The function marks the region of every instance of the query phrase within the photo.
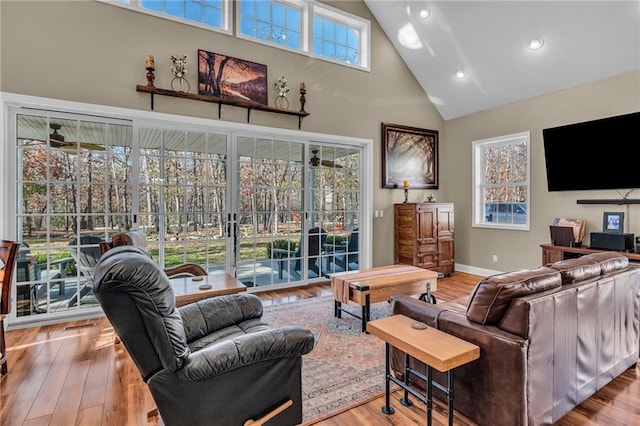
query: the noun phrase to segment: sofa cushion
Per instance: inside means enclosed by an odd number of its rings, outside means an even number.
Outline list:
[[[477,284],[471,294],[466,314],[469,320],[483,324],[498,324],[513,299],[524,296],[560,287],[562,283],[560,273],[553,269],[544,266],[533,270],[522,270],[486,277]]]
[[[588,255],[578,258],[565,260],[546,265],[546,266],[559,272],[562,277],[562,284],[571,284],[580,281],[586,280],[600,276],[602,272],[600,263]]]
[[[605,274],[619,270],[627,268],[629,264],[629,259],[624,254],[617,252],[603,252],[601,253],[595,253],[585,256],[586,257],[593,260],[599,264],[601,270],[601,274]]]

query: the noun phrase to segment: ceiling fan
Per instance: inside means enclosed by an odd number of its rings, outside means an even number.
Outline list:
[[[309,163],[312,167],[316,167],[320,165],[320,164],[325,167],[334,168],[342,168],[342,166],[330,160],[322,160],[317,156],[318,152],[318,151],[317,147],[316,149],[312,149],[311,151],[313,155],[311,159],[310,158]]]
[[[78,144],[80,147],[80,149],[84,149],[94,151],[106,151],[104,146],[86,142],[73,142],[65,141],[65,137],[57,132],[61,129],[61,125],[56,123],[51,123],[50,126],[53,131],[49,136],[49,143],[51,147],[59,149],[66,153],[75,154]]]

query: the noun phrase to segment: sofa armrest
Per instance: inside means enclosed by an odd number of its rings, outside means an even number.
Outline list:
[[[196,381],[203,380],[249,365],[280,358],[297,358],[310,352],[314,346],[314,335],[310,330],[297,326],[285,326],[243,335],[230,340],[220,341],[191,354],[183,368],[176,373],[186,380]]]
[[[263,306],[261,301],[256,295],[248,293],[225,295],[201,300],[178,308],[180,315],[182,319],[187,341],[194,341],[217,330],[252,319],[257,319],[262,317],[263,311]]]
[[[411,318],[417,321],[421,321],[429,326],[437,328],[437,320],[441,312],[448,309],[445,305],[432,304],[407,295],[395,295],[390,297],[390,302],[392,306],[392,314],[401,314]]]

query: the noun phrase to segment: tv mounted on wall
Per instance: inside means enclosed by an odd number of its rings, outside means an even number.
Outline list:
[[[548,191],[604,190],[609,189],[629,189],[640,188],[640,171],[638,167],[639,159],[630,152],[640,139],[640,112],[627,114],[579,123],[544,129],[543,135]]]

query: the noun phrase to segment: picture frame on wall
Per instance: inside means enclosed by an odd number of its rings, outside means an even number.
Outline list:
[[[416,189],[438,189],[438,131],[382,122],[382,188],[403,188],[404,180],[408,182],[409,188]]]
[[[267,80],[267,66],[262,64],[240,59],[217,53],[199,49],[198,54],[198,94],[246,103],[256,103],[262,105],[268,105]]]

